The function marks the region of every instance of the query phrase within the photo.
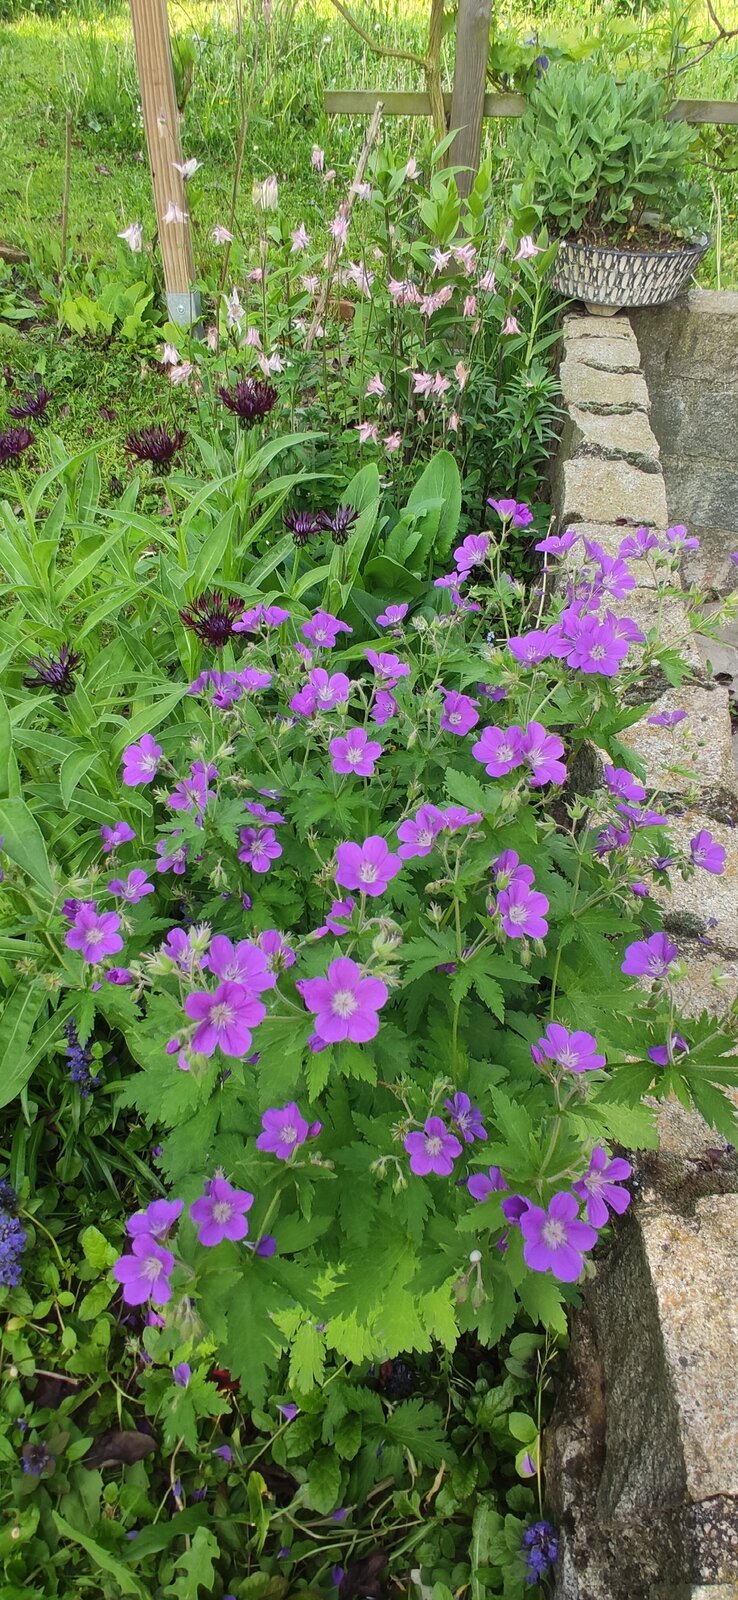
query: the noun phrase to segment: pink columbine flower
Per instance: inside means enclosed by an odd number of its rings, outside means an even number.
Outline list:
[[[504,776],[522,764],[524,758],[521,750],[522,730],[515,724],[505,730],[495,726],[485,728],[480,738],[472,747],[472,756],[483,765],[488,775],[492,777]]]
[[[402,442],[402,434],[398,429],[392,433],[384,437],[383,441],[385,449],[388,454],[393,454],[401,448]]]
[[[148,880],[146,872],[142,869],[133,869],[125,880],[118,878],[111,880],[108,885],[109,892],[131,904],[136,904],[147,895],[155,892],[155,885]]]
[[[156,775],[163,756],[163,751],[150,734],[144,734],[138,744],[129,745],[123,752],[123,764],[122,781],[127,787],[151,782]]]
[[[622,1215],[629,1206],[631,1197],[628,1191],[619,1186],[632,1175],[632,1165],[623,1158],[608,1159],[608,1152],[602,1147],[594,1147],[588,1168],[583,1178],[573,1183],[573,1190],[585,1204],[586,1215],[589,1223],[595,1228],[603,1228],[609,1220],[608,1206],[618,1215]]]
[[[578,1217],[579,1208],[576,1196],[564,1190],[554,1196],[547,1211],[529,1202],[520,1219],[520,1226],[523,1237],[523,1251],[525,1262],[533,1271],[549,1272],[561,1282],[576,1282],[581,1275],[584,1251],[592,1249],[597,1240],[597,1231]]]
[[[378,426],[370,421],[364,421],[354,425],[359,435],[359,443],[364,444],[371,443],[378,444],[379,440]]]
[[[504,320],[501,329],[501,335],[512,335],[519,334],[521,330],[518,322],[514,315],[508,315]]]
[[[443,1119],[437,1115],[426,1119],[423,1130],[408,1133],[404,1141],[404,1147],[410,1158],[410,1169],[415,1175],[426,1176],[432,1173],[441,1176],[449,1176],[453,1170],[453,1162],[462,1152],[462,1144],[454,1134],[450,1133]]]
[[[198,1242],[205,1247],[214,1247],[226,1239],[235,1242],[245,1238],[248,1233],[248,1224],[245,1214],[253,1206],[254,1196],[250,1192],[234,1189],[225,1177],[214,1177],[206,1182],[204,1194],[190,1205],[190,1216],[198,1229]]]
[[[361,777],[371,777],[374,773],[376,763],[382,753],[383,746],[378,742],[370,740],[362,728],[350,728],[346,735],[337,737],[330,741],[329,747],[334,772],[341,774],[352,773]]]
[[[100,828],[103,852],[107,854],[111,852],[120,844],[134,840],[136,836],[135,832],[126,821],[121,820],[111,827],[103,824]]]
[[[444,251],[439,247],[435,247],[430,253],[430,259],[433,264],[434,273],[439,273],[445,270],[452,258],[453,253],[451,249]]]
[[[297,986],[307,1009],[315,1015],[315,1033],[325,1044],[348,1040],[362,1044],[375,1037],[379,1029],[378,1013],[388,1000],[388,989],[382,981],[374,977],[364,975],[360,966],[348,957],[337,957],[329,966],[325,976],[300,981]]]
[[[401,603],[394,605],[387,605],[385,611],[377,616],[376,621],[379,626],[384,627],[390,627],[399,625],[404,619],[407,614],[409,607],[408,603]]]
[[[386,392],[386,387],[378,371],[368,380],[365,391],[366,397],[374,396],[379,397],[383,396]]]
[[[494,293],[496,290],[496,276],[493,270],[487,270],[479,280],[477,285],[478,289],[484,293]]]
[[[600,1069],[606,1066],[606,1057],[599,1052],[596,1038],[587,1032],[576,1030],[572,1032],[560,1024],[552,1022],[547,1025],[545,1033],[531,1049],[532,1058],[540,1065],[542,1057],[576,1074]]]
[[[218,933],[211,941],[207,955],[203,960],[202,965],[222,980],[239,984],[253,993],[259,993],[274,986],[276,980],[269,968],[267,958],[263,950],[247,940],[238,941],[235,946],[227,936]]]
[[[691,860],[694,865],[710,873],[717,875],[722,874],[725,868],[726,856],[726,850],[714,837],[709,830],[702,829],[690,842],[690,850]]]
[[[531,770],[530,788],[539,788],[548,783],[564,783],[566,776],[566,766],[560,759],[564,751],[563,743],[556,735],[548,734],[544,726],[536,721],[531,721],[522,734],[519,747],[522,759]]]
[[[325,154],[322,148],[316,144],[312,146],[311,157],[311,165],[314,171],[321,173],[325,170]]]
[[[346,244],[348,235],[348,220],[344,215],[339,212],[329,225],[329,230],[334,240],[338,242],[342,247]]]
[[[671,966],[678,957],[678,948],[663,931],[652,935],[646,940],[633,942],[626,948],[625,957],[621,965],[621,971],[626,974],[636,976],[645,976],[656,979],[665,978],[668,974]]]
[[[80,903],[71,926],[65,937],[65,946],[81,953],[85,961],[94,964],[123,949],[123,940],[119,934],[120,918],[115,912],[98,913],[95,901]]]
[[[141,1233],[133,1239],[130,1254],[124,1254],[113,1265],[113,1275],[122,1288],[122,1298],[126,1304],[136,1306],[150,1299],[157,1304],[165,1304],[171,1298],[172,1292],[169,1277],[175,1265],[175,1259],[172,1253],[158,1244],[151,1234]]]
[[[360,844],[353,842],[346,842],[338,845],[335,852],[337,865],[335,875],[336,884],[341,887],[360,891],[373,898],[385,892],[389,883],[401,869],[402,862],[399,856],[391,852],[384,838],[372,834]]]
[[[460,359],[454,367],[454,372],[459,390],[463,391],[468,381],[470,368]]]
[[[174,201],[170,199],[162,219],[163,224],[167,225],[178,224],[183,224],[189,220],[189,213],[182,208]]]
[[[500,914],[503,931],[511,938],[522,938],[543,939],[548,932],[548,924],[545,918],[549,908],[549,901],[544,894],[531,888],[519,878],[512,881],[509,888],[500,892],[497,899],[497,908]]]
[[[184,1203],[180,1198],[170,1201],[161,1199],[151,1202],[147,1208],[133,1214],[126,1222],[126,1230],[130,1237],[136,1237],[141,1234],[147,1234],[158,1240],[164,1239],[182,1212]]]
[[[253,871],[261,874],[269,872],[273,861],[281,856],[282,848],[273,829],[269,827],[246,827],[239,831],[240,846],[237,859],[251,866]]]
[[[119,232],[117,236],[127,243],[132,253],[140,253],[143,245],[143,229],[141,223],[133,223],[128,225],[125,229]]]
[[[466,245],[454,246],[452,251],[454,260],[468,276],[473,270],[475,265],[477,252],[476,247],[472,244],[464,244]]]
[[[410,181],[414,180],[419,176],[420,170],[418,163],[414,157],[410,157],[405,165],[404,172],[404,178]]]
[[[433,375],[419,371],[412,373],[413,383],[413,394],[429,397],[433,388]]]
[[[297,1148],[308,1138],[310,1126],[303,1116],[295,1102],[291,1102],[284,1107],[268,1109],[262,1116],[262,1132],[256,1139],[257,1149],[270,1153],[283,1160],[289,1159]]]
[[[444,731],[463,737],[479,722],[479,714],[476,708],[480,702],[459,692],[442,690],[444,697],[444,705],[439,727]]]
[[[522,236],[519,243],[518,248],[514,255],[513,259],[517,261],[522,261],[534,258],[539,252],[539,248],[531,234]]]
[[[197,991],[186,996],[184,1007],[186,1016],[199,1024],[192,1037],[192,1050],[208,1057],[219,1047],[224,1055],[240,1058],[250,1053],[252,1042],[251,1029],[259,1024],[267,1013],[263,1004],[254,998],[248,987],[226,980],[219,984],[214,992]]]
[[[221,246],[233,242],[234,236],[223,224],[215,224],[211,230],[211,240],[217,245]]]
[[[318,610],[311,619],[301,625],[301,631],[303,635],[314,647],[331,648],[336,644],[339,634],[344,633],[349,634],[353,631],[351,627],[331,614],[322,610]]]
[[[464,318],[473,319],[477,313],[477,298],[473,293],[465,296],[463,303],[462,312]]]
[[[428,804],[420,807],[414,818],[407,818],[397,827],[397,835],[400,842],[398,854],[403,861],[427,856],[434,847],[436,839],[447,825],[444,812],[435,806]]]
[[[300,253],[310,246],[310,237],[305,226],[304,222],[301,222],[291,235],[292,242],[291,247],[291,253]]]

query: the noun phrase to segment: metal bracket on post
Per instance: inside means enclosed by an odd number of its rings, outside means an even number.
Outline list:
[[[199,323],[202,313],[202,300],[198,290],[184,292],[168,291],[166,295],[166,302],[169,319],[178,326],[185,327],[193,327]]]

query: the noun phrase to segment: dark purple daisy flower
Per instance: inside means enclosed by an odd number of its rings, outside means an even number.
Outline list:
[[[278,393],[275,387],[262,379],[248,377],[237,382],[233,388],[219,387],[218,393],[224,405],[235,414],[244,426],[250,427],[262,420],[271,412],[277,401]]]
[[[128,452],[140,461],[148,461],[161,472],[168,472],[173,460],[184,442],[185,435],[182,429],[170,434],[165,424],[157,423],[128,434],[125,441]]]
[[[189,605],[180,611],[181,620],[204,642],[212,645],[218,649],[222,649],[233,634],[233,627],[243,611],[243,601],[237,597],[225,595],[220,591],[207,591],[194,599]]]
[[[27,427],[13,427],[0,432],[0,467],[18,465],[22,455],[34,442],[34,435]]]
[[[336,545],[344,545],[347,541],[351,530],[358,517],[359,513],[349,504],[339,504],[332,518],[328,513],[321,513],[317,519],[320,527],[323,531],[330,532],[332,540]]]
[[[24,686],[30,688],[51,688],[56,694],[67,695],[73,693],[75,686],[74,675],[82,660],[82,656],[66,644],[62,644],[57,655],[50,653],[48,657],[36,656],[29,658],[29,667],[33,669],[33,675],[23,678]]]
[[[288,511],[283,518],[284,526],[292,535],[295,546],[299,548],[306,546],[312,536],[320,530],[322,525],[320,517],[306,511]]]
[[[15,419],[21,421],[27,418],[32,418],[36,420],[43,420],[52,396],[51,392],[44,385],[39,385],[34,392],[28,392],[24,394],[19,402],[14,405],[9,406],[9,415]]]

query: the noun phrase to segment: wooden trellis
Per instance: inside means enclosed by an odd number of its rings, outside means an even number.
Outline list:
[[[181,144],[179,111],[176,98],[166,0],[131,0],[131,12],[139,78],[141,102],[156,211],[159,241],[163,265],[168,313],[172,321],[185,326],[197,321],[200,309],[195,284],[195,263],[185,183],[180,169],[183,161]]]

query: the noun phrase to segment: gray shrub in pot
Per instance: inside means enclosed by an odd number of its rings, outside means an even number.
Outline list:
[[[664,86],[643,72],[632,72],[621,82],[589,63],[553,66],[533,91],[520,130],[518,152],[552,237],[559,238],[553,281],[560,294],[585,301],[591,310],[606,314],[622,307],[660,304],[672,299],[690,278],[709,245],[701,188],[689,177],[695,142],[694,130],[682,121],[668,119],[669,104]]]

